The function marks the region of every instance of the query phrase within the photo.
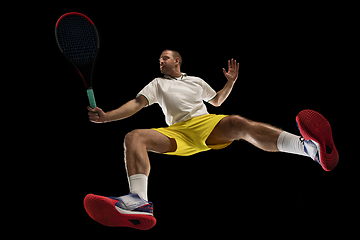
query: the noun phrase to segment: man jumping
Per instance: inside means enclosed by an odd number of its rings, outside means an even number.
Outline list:
[[[137,94],[136,98],[126,103],[117,109],[106,113],[98,107],[94,109],[88,108],[90,121],[97,123],[102,123],[119,120],[129,117],[147,106],[158,103],[162,109],[168,127],[149,129],[140,129],[134,130],[127,134],[124,141],[126,167],[130,189],[130,194],[120,197],[105,197],[88,193],[84,200],[85,209],[91,218],[100,223],[107,226],[122,226],[145,230],[155,226],[156,220],[153,216],[153,204],[148,201],[147,192],[148,177],[150,172],[150,162],[147,152],[150,151],[163,154],[187,156],[212,149],[221,149],[226,147],[236,140],[244,139],[260,149],[270,152],[285,152],[309,157],[321,165],[324,170],[330,171],[337,165],[339,156],[334,144],[330,124],[322,115],[312,110],[303,110],[296,117],[297,125],[302,136],[298,136],[279,129],[267,124],[253,121],[237,115],[217,115],[208,113],[204,101],[218,107],[226,100],[233,88],[239,74],[239,64],[234,59],[228,60],[228,71],[222,68],[227,81],[223,89],[216,92],[201,78],[190,76],[180,71],[182,59],[178,51],[164,50],[160,57],[160,70],[164,77],[154,79]]]

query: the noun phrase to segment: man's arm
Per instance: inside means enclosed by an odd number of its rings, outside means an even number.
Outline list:
[[[228,60],[228,73],[223,67],[223,72],[226,78],[227,78],[227,82],[224,87],[223,89],[218,92],[216,97],[210,101],[208,102],[217,107],[220,106],[226,100],[230,93],[238,77],[239,69],[239,63],[236,63],[236,60],[232,59],[230,60],[232,61]]]
[[[120,107],[119,108],[105,113],[103,110],[97,107],[93,109],[90,107],[88,107],[89,113],[88,113],[90,121],[93,122],[98,123],[102,123],[114,121],[123,119],[129,117],[133,115],[139,111],[148,104],[148,103],[145,97],[141,95],[140,95],[135,99],[131,100]]]

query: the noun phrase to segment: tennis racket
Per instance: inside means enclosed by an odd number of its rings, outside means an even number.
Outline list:
[[[56,23],[55,30],[55,37],[60,50],[75,67],[87,89],[87,93],[91,108],[95,109],[96,105],[94,94],[92,87],[92,76],[95,59],[99,49],[99,35],[93,22],[88,17],[81,13],[75,12],[70,12],[61,16]]]

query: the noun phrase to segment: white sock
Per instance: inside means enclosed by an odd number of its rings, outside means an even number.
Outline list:
[[[148,182],[148,178],[146,175],[142,174],[136,174],[134,175],[130,175],[132,176],[128,177],[130,192],[132,193],[136,193],[142,198],[147,201],[148,201],[147,190]]]
[[[300,136],[297,136],[293,134],[283,131],[279,136],[277,142],[277,146],[279,150],[279,151],[289,153],[301,155],[306,156],[308,156],[309,155],[305,153],[304,149],[304,145],[300,140]]]

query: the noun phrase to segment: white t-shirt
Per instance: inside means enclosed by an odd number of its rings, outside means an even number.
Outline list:
[[[148,106],[158,102],[165,116],[166,122],[169,126],[176,123],[188,120],[194,117],[209,114],[203,101],[207,102],[216,97],[217,93],[203,80],[201,78],[190,76],[183,74],[183,76],[176,78],[171,77],[166,75],[160,78],[156,78],[152,81],[139,92],[136,96],[143,95],[148,101]]]

